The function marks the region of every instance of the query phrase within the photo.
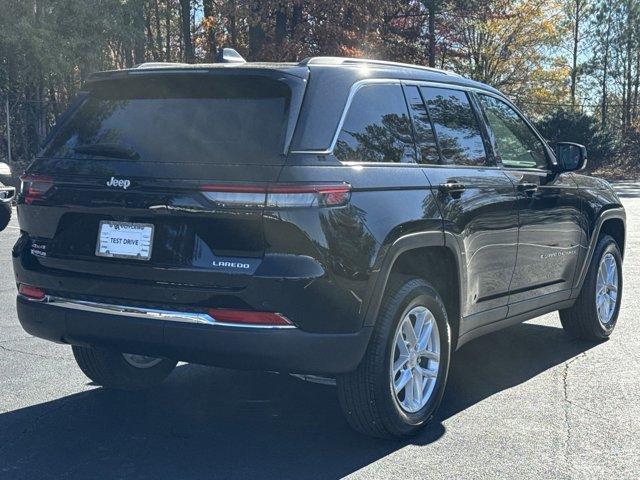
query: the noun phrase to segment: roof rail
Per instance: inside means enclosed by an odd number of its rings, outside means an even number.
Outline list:
[[[167,68],[184,67],[191,65],[186,63],[170,62],[144,62],[133,67],[139,69],[150,69],[163,68]]]
[[[362,58],[338,57],[324,56],[319,56],[317,57],[310,57],[306,58],[299,63],[300,66],[312,65],[337,65],[360,64],[367,64],[394,67],[399,67],[423,70],[461,78],[463,76],[454,72],[435,68],[404,63],[370,59]]]

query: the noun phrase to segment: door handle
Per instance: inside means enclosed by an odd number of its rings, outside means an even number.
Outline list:
[[[537,191],[538,189],[538,184],[534,183],[524,182],[523,183],[519,183],[517,186],[517,190],[520,192],[527,193],[533,193]]]
[[[457,181],[451,181],[451,180],[439,185],[439,189],[443,192],[451,195],[456,194],[460,194],[466,189],[465,185]]]

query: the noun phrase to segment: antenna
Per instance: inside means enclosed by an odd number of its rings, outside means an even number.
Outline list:
[[[246,61],[235,49],[231,48],[222,48],[216,56],[216,63],[246,63]]]

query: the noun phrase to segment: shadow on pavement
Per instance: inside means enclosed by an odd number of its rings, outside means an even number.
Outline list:
[[[463,347],[455,356],[447,391],[438,417],[423,433],[407,442],[373,440],[352,432],[341,416],[334,387],[305,383],[285,375],[215,369],[189,365],[180,366],[161,387],[148,392],[134,394],[97,389],[0,415],[0,478],[152,478],[335,478],[345,476],[409,444],[430,444],[445,434],[444,420],[496,393],[524,382],[588,349],[589,345],[570,341],[559,328],[529,324],[522,324],[477,340]]]

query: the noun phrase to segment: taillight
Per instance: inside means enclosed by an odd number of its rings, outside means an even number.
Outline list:
[[[205,185],[200,188],[206,198],[217,205],[223,207],[260,208],[265,207],[267,187],[254,185],[240,185],[223,184],[219,185]]]
[[[50,177],[31,175],[25,175],[20,178],[21,182],[21,193],[26,204],[30,204],[35,200],[42,198],[53,186],[53,181]]]
[[[40,289],[40,288],[25,284],[20,284],[18,290],[20,294],[30,299],[35,300],[42,300],[45,298],[45,294],[44,290]]]
[[[216,322],[239,324],[261,326],[294,326],[285,316],[278,313],[237,310],[223,309],[209,309],[208,313]]]
[[[317,185],[311,185],[277,184],[270,187],[267,197],[267,207],[281,208],[298,207],[330,207],[344,205],[350,200],[351,188],[349,184]]]
[[[344,183],[336,184],[289,184],[253,185],[234,185],[230,184],[212,185],[205,185],[201,189],[206,198],[217,205],[225,207],[260,208],[291,208],[314,207],[331,207],[340,206],[348,203],[351,193],[351,185]]]

